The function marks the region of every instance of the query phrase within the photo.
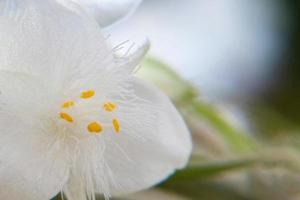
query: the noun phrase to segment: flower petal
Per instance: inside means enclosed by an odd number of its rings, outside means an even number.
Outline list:
[[[36,187],[35,189],[32,184],[28,183],[27,181],[23,179],[21,174],[17,174],[17,171],[13,169],[14,168],[10,166],[10,167],[1,168],[0,171],[0,198],[2,199],[17,200],[23,199],[21,200],[50,200],[45,195],[36,191]]]
[[[118,194],[133,192],[148,188],[162,181],[172,174],[177,169],[183,168],[188,162],[191,152],[192,147],[190,134],[183,120],[168,98],[157,89],[142,81],[133,77],[132,83],[134,96],[130,101],[120,102],[113,116],[120,120],[120,125],[121,131],[118,133],[113,130],[102,133],[98,140],[96,139],[85,140],[80,151],[80,160],[73,171],[68,184],[65,189],[68,198],[72,198],[86,194],[92,195],[95,191],[102,193],[107,197]]]
[[[98,70],[99,74],[102,68],[110,66],[114,64],[111,49],[106,43],[106,39],[102,35],[99,27],[95,20],[83,12],[78,6],[71,10],[52,0],[2,0],[0,4],[0,68],[10,70],[10,69],[40,76],[49,81],[50,86],[54,85],[60,88],[66,87],[75,79],[82,79]]]
[[[192,147],[190,134],[183,120],[176,109],[170,101],[167,96],[151,85],[139,79],[133,79],[133,89],[137,97],[147,101],[147,103],[152,104],[152,109],[157,109],[153,125],[147,116],[142,117],[148,113],[141,113],[137,115],[138,119],[133,123],[140,123],[141,125],[138,133],[140,137],[146,140],[142,140],[132,137],[133,133],[128,133],[124,132],[121,138],[117,141],[119,148],[123,150],[128,157],[126,157],[119,152],[111,145],[111,149],[107,149],[108,153],[112,153],[107,160],[107,164],[110,168],[110,172],[115,178],[115,185],[119,186],[112,189],[112,193],[132,192],[148,188],[162,181],[175,172],[174,170],[184,168],[189,159],[191,153]],[[150,110],[148,114],[151,115]],[[149,125],[153,127],[146,127]],[[131,136],[125,134],[132,134]]]
[[[32,76],[20,73],[6,71],[0,70],[0,89],[1,93],[0,104],[0,125],[1,129],[0,138],[0,188],[7,188],[6,192],[0,190],[0,199],[12,199],[3,197],[7,195],[16,195],[16,199],[22,192],[30,198],[39,200],[42,199],[49,199],[60,192],[68,177],[68,168],[64,154],[60,152],[59,146],[55,143],[56,139],[56,135],[54,131],[49,131],[51,127],[53,108],[51,102],[53,98],[45,86],[42,81]],[[10,178],[10,182],[6,182],[10,175],[8,174],[16,174]],[[14,190],[17,194],[12,194]],[[8,189],[12,186],[14,188]]]
[[[98,22],[101,27],[104,27],[112,24],[128,15],[130,13],[134,11],[136,7],[140,4],[141,0],[89,0],[70,0],[77,3],[84,7]],[[58,0],[62,2],[67,0]]]
[[[160,108],[159,115],[157,121],[159,118],[159,133],[154,133],[159,135],[160,142],[162,142],[170,152],[169,151],[170,155],[175,155],[176,160],[174,160],[174,169],[180,169],[184,167],[187,163],[191,154],[192,149],[192,145],[191,136],[189,131],[183,119],[168,97],[164,94],[157,88],[150,84],[142,80],[135,78],[133,82],[135,94],[139,97],[143,99],[147,100],[153,104],[158,108]]]

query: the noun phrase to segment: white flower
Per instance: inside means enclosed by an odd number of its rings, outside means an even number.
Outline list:
[[[78,4],[84,8],[89,14],[95,18],[101,27],[104,27],[110,25],[119,20],[123,18],[134,11],[141,2],[141,0],[56,0],[68,7],[70,7],[69,1],[73,2]]]
[[[63,191],[69,200],[95,199],[94,193],[103,193],[107,199],[111,195],[132,192],[150,187],[166,178],[176,170],[185,166],[191,151],[190,136],[182,119],[167,97],[155,88],[135,77],[133,72],[138,63],[148,49],[147,43],[127,58],[117,58],[103,37],[96,22],[75,6],[70,10],[53,0],[1,0],[0,5],[0,125],[1,130],[0,143],[0,199],[21,200],[46,200]]]

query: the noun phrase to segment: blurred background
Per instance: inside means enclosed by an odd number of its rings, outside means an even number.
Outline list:
[[[152,44],[151,55],[166,62],[185,78],[191,81],[200,88],[205,97],[218,102],[231,101],[237,98],[249,99],[253,97],[253,93],[263,92],[271,83],[277,74],[278,66],[285,56],[289,46],[293,25],[297,25],[293,18],[292,10],[297,2],[282,0],[240,0],[191,0],[187,1],[181,0],[144,0],[141,6],[137,9],[135,14],[110,29],[113,42],[129,40],[138,42],[148,37]]]
[[[143,63],[137,75],[156,84],[169,95],[185,118],[193,135],[194,151],[189,166],[155,188],[144,192],[119,199],[138,200],[278,200],[300,200],[300,51],[300,2],[295,0],[154,0],[145,0],[132,16],[104,30],[114,45],[130,40],[123,45],[125,50],[131,46],[133,41],[139,44],[147,37],[152,45],[150,53]]]

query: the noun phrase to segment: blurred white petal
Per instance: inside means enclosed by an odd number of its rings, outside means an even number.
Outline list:
[[[95,18],[101,27],[103,27],[108,26],[125,17],[129,14],[133,12],[135,10],[142,0],[70,0],[83,6],[88,12],[90,14]],[[66,0],[58,0],[61,1],[68,1]]]

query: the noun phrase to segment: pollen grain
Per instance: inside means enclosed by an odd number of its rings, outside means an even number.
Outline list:
[[[75,102],[73,101],[68,101],[64,103],[63,102],[62,108],[69,108],[75,105]]]
[[[110,112],[114,111],[117,107],[118,106],[114,103],[110,102],[107,102],[103,105],[103,109],[104,107],[105,111]]]
[[[81,98],[84,99],[92,98],[95,94],[95,91],[93,90],[89,90],[87,91],[83,91],[81,94]]]
[[[62,112],[60,113],[60,117],[68,122],[70,122],[70,123],[74,121],[72,117],[72,116],[69,115],[69,114]]]
[[[87,127],[88,131],[93,134],[100,134],[98,133],[102,132],[103,129],[100,123],[96,122],[94,122],[90,123]]]
[[[115,131],[116,133],[120,133],[121,129],[120,126],[120,124],[119,120],[115,118],[116,119],[113,119],[112,123]]]

